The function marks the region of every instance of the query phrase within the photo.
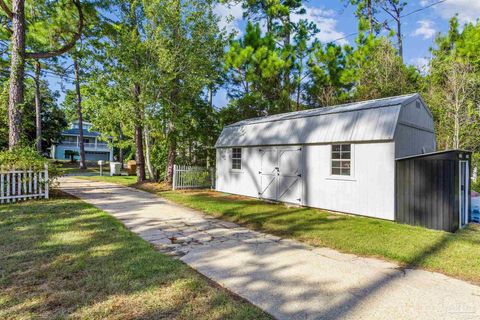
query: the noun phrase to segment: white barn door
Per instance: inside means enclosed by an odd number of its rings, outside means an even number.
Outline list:
[[[302,170],[301,166],[302,162],[302,148],[285,148],[283,149],[278,149],[278,161],[279,171],[277,195],[277,200],[283,202],[296,203],[300,204],[302,196]]]
[[[261,165],[259,173],[261,178],[261,183],[260,187],[259,196],[261,198],[273,200],[277,200],[277,189],[278,167],[277,150],[274,148],[270,148],[268,149],[261,149]]]
[[[260,198],[292,203],[301,204],[302,194],[302,149],[298,147],[280,147],[276,148],[272,148],[260,149],[261,157],[261,161],[259,173],[261,183],[259,193]]]

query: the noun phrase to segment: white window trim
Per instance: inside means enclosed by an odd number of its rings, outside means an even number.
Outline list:
[[[329,170],[329,175],[326,179],[333,180],[339,180],[356,181],[355,174],[355,145],[351,143],[334,143],[330,145]],[[332,174],[332,164],[333,158],[332,160],[333,145],[350,145],[350,154],[351,152],[350,161],[350,175],[336,175]]]
[[[230,159],[229,168],[230,172],[235,173],[239,173],[243,172],[243,163],[244,151],[242,147],[233,147],[229,149],[230,153]],[[236,169],[232,168],[233,160],[233,149],[236,148],[237,148],[241,150],[240,165],[241,168],[240,169]]]

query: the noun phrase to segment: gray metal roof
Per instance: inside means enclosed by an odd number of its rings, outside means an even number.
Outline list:
[[[346,104],[335,106],[281,114],[244,120],[225,127],[217,141],[215,147],[248,146],[302,144],[323,143],[335,142],[393,140],[401,107],[421,96],[417,94],[406,95]]]
[[[73,129],[68,129],[63,131],[62,134],[63,135],[79,136],[79,129],[77,128]],[[84,129],[83,131],[83,135],[86,137],[97,137],[101,135],[100,133],[95,131],[91,131]]]

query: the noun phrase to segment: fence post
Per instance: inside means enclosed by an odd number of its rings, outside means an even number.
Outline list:
[[[211,189],[213,189],[214,191],[215,187],[216,178],[215,175],[215,167],[210,167],[209,169],[210,173],[211,183]]]
[[[177,172],[177,165],[174,165],[173,180],[172,185],[172,189],[175,190],[176,190],[176,186]]]
[[[3,166],[1,166],[0,169],[0,199],[1,199],[0,203],[4,204],[4,187],[5,189],[4,182],[4,173]]]
[[[45,164],[45,172],[44,176],[45,184],[45,199],[49,199],[49,184],[48,179],[49,181],[48,168],[48,164]]]

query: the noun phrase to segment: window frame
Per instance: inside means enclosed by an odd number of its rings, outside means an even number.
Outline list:
[[[243,164],[242,155],[243,157],[243,152],[241,147],[232,147],[230,151],[231,152],[230,157],[230,170],[233,171],[239,172],[242,171]],[[234,162],[237,162],[238,165],[239,163],[239,167],[234,167]]]
[[[334,178],[349,180],[354,178],[354,145],[350,143],[337,143],[335,144],[331,144],[330,151],[330,176]],[[347,162],[348,160],[349,165],[348,169],[342,167],[342,162]],[[349,170],[349,174],[342,174],[342,170]],[[340,162],[340,166],[334,166],[334,161]],[[349,153],[350,155],[348,159],[343,157],[343,155]],[[334,158],[334,152],[339,154],[339,158]],[[349,150],[343,150],[344,146],[349,146]],[[335,169],[339,169],[339,173],[334,173],[333,170]],[[337,151],[333,149],[338,146],[341,148]]]

